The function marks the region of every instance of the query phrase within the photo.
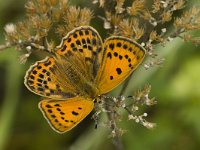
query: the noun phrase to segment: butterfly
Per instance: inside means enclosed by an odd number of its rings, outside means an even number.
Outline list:
[[[62,40],[61,44],[55,49],[55,53],[51,56],[49,56],[42,60],[37,62],[33,65],[30,68],[26,73],[24,80],[25,85],[30,91],[45,98],[39,102],[39,108],[52,128],[59,133],[63,133],[69,131],[82,121],[94,108],[94,100],[101,95],[108,93],[110,91],[125,80],[137,67],[143,60],[145,55],[145,49],[133,40],[124,37],[116,36],[112,36],[106,39],[103,43],[101,38],[96,30],[89,26],[80,26],[68,33]]]

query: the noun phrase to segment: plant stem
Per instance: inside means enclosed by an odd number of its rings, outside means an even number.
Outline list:
[[[112,132],[113,131],[115,132],[115,136],[113,138],[113,143],[116,149],[117,150],[124,150],[124,147],[120,137],[120,134],[117,127],[115,120],[116,120],[115,117],[115,113],[113,112],[109,112],[108,114],[107,112],[108,118],[111,122],[112,120],[111,125]],[[131,81],[132,73],[125,82],[120,92],[119,96],[123,95],[126,91],[129,84],[130,79]],[[112,108],[109,108],[108,104],[106,107],[108,107],[105,109],[109,110],[112,110]]]
[[[0,51],[2,51],[7,48],[10,48],[12,46],[10,45],[9,45],[4,44],[0,45]]]
[[[124,83],[119,95],[120,96],[124,95],[124,94],[126,91],[128,87],[129,83],[130,79],[131,81],[132,75],[134,73],[130,73],[132,74],[125,80],[125,83]]]
[[[9,64],[6,68],[7,69],[6,80],[6,92],[1,109],[0,116],[0,140],[0,150],[3,150],[5,147],[9,138],[11,132],[12,124],[13,119],[16,114],[16,110],[19,99],[19,90],[21,89],[20,87],[22,80],[21,82],[21,77],[20,73],[21,67],[19,63],[16,63],[16,51],[13,51],[12,55],[7,56],[7,57],[11,57],[7,60]]]
[[[115,120],[116,120],[115,117],[115,113],[113,112],[109,112],[108,114],[107,112],[108,118],[111,122],[111,128],[113,132],[114,130],[115,134],[112,140],[116,150],[124,150],[124,147],[121,140],[119,131],[118,130]],[[105,106],[109,108],[105,108],[108,110],[111,110],[108,105]]]

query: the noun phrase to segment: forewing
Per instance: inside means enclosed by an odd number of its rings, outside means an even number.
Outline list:
[[[64,100],[43,100],[39,103],[39,107],[45,117],[52,128],[59,133],[63,133],[68,131],[75,127],[78,124],[92,111],[94,106],[94,102],[90,99],[88,99],[80,97],[73,97],[75,98],[71,98]]]
[[[137,43],[129,39],[122,37],[110,37],[105,41],[104,46],[103,60],[96,79],[96,83],[100,91],[100,95],[108,92],[118,85],[119,84],[129,76],[137,67],[143,60],[145,55],[145,49]]]
[[[97,74],[100,65],[102,60],[102,41],[98,33],[94,28],[87,26],[82,26],[77,28],[76,28],[72,31],[68,33],[66,37],[63,38],[61,43],[58,47],[56,51],[57,54],[65,57],[67,61],[68,61],[80,71],[82,75],[86,77],[88,80],[93,81]]]
[[[77,90],[72,84],[65,82],[67,83],[58,82],[61,77],[61,79],[64,78],[59,75],[61,74],[55,74],[56,64],[56,60],[52,57],[48,57],[44,59],[44,60],[36,62],[33,66],[32,65],[28,71],[27,71],[24,82],[27,88],[31,91],[41,96],[52,98],[62,99],[65,98],[74,97],[77,91]]]

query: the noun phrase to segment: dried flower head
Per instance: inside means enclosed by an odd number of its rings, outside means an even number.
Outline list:
[[[133,1],[133,2],[131,7],[127,7],[127,11],[129,15],[130,14],[132,16],[136,16],[140,14],[142,11],[143,13],[143,11],[145,7],[145,2],[147,1],[143,0],[137,0]]]
[[[17,26],[11,23],[9,24],[7,24],[4,28],[5,32],[10,35],[11,34],[15,34],[17,32],[16,27]]]

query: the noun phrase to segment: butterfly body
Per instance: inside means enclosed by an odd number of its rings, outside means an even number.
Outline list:
[[[41,61],[36,62],[27,72],[25,78],[25,84],[29,90],[46,98],[39,103],[40,109],[51,126],[56,132],[63,133],[70,130],[74,127],[92,111],[94,106],[94,99],[99,98],[97,97],[110,91],[118,85],[130,75],[144,59],[145,53],[145,49],[135,42],[129,39],[122,37],[110,37],[103,43],[97,31],[91,27],[87,26],[81,26],[68,33],[66,37],[64,37],[60,45],[56,48],[54,56],[48,57]]]

